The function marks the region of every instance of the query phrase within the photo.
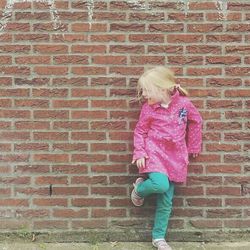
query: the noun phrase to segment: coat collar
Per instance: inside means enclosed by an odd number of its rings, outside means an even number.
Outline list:
[[[168,105],[168,106],[172,104],[178,99],[180,95],[178,90],[176,90],[171,97],[171,99]],[[155,111],[156,109],[162,107],[160,102],[157,102],[157,103],[150,105]]]

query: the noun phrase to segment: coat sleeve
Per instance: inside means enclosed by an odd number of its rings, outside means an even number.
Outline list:
[[[150,126],[150,121],[149,108],[147,104],[145,103],[142,107],[140,114],[139,119],[135,127],[134,132],[134,146],[133,159],[132,161],[145,157],[149,157],[148,156],[145,150],[145,139],[147,136],[148,131]]]
[[[187,145],[188,153],[199,153],[201,152],[202,138],[202,118],[200,114],[196,108],[192,103],[190,100],[188,103],[188,107],[187,126],[186,141]]]

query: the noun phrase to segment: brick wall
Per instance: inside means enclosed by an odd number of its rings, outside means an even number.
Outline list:
[[[187,185],[178,185],[174,202],[174,210],[170,225],[170,232],[207,232],[247,230],[250,226],[250,198],[249,132],[250,60],[250,5],[248,1],[76,1],[65,0],[57,1],[11,0],[8,6],[6,0],[1,0],[0,67],[0,139],[1,156],[0,161],[0,232],[20,230],[43,231],[79,231],[92,229],[118,231],[150,229],[153,217],[154,198],[149,199],[143,210],[131,206],[129,195],[137,172],[136,167],[131,165],[132,133],[139,114],[139,104],[130,102],[135,93],[135,86],[139,75],[146,69],[156,65],[167,65],[175,71],[179,82],[189,90],[191,98],[202,114],[204,121],[204,134],[203,153],[190,164]]]

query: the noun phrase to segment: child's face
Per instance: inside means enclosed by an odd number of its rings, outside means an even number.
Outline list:
[[[148,90],[143,88],[142,90],[142,94],[143,98],[147,99],[148,104],[151,105],[156,103],[160,101],[161,100],[159,100],[151,95],[150,94]]]
[[[162,89],[158,92],[160,93],[153,93],[153,91],[150,92],[150,91],[144,88],[142,88],[142,94],[143,98],[147,99],[148,104],[151,105],[152,105],[159,102],[163,102],[168,99],[169,99],[169,95],[167,91]]]

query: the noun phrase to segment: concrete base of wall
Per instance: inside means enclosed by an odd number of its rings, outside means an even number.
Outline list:
[[[21,231],[5,233],[0,233],[0,242],[43,242],[53,243],[54,242],[85,242],[93,244],[100,242],[112,242],[116,241],[121,242],[147,242],[151,241],[150,231],[137,231],[133,230],[119,231],[120,230],[113,231],[89,230],[88,231],[66,232],[32,232]],[[184,232],[180,231],[178,232],[169,232],[167,240],[173,242],[230,242],[249,241],[250,235],[250,231],[231,231],[225,232],[217,231],[195,232]]]
[[[40,250],[112,250],[126,250],[130,249],[135,250],[151,250],[155,249],[150,242],[107,242],[105,243],[101,243],[93,245],[88,243],[0,243],[0,249],[9,250],[35,250],[33,249]],[[169,242],[169,244],[173,250],[207,250],[250,250],[250,242],[234,242],[212,243],[190,242]]]

